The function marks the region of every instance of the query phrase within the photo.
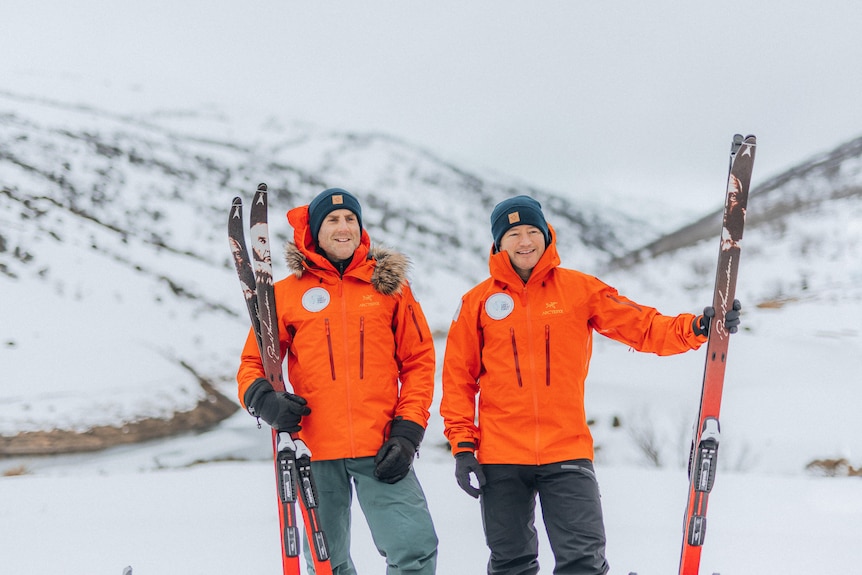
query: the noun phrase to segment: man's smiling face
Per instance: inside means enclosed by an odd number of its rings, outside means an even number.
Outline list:
[[[321,224],[317,239],[318,245],[327,255],[331,259],[338,261],[350,259],[360,243],[361,231],[357,216],[349,209],[338,209],[329,213]]]
[[[545,237],[541,229],[531,225],[517,225],[506,231],[500,241],[500,250],[507,253],[514,269],[522,278],[526,279],[537,264],[545,250]]]

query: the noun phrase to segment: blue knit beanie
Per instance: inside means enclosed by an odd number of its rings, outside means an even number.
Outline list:
[[[327,215],[333,211],[340,209],[348,209],[356,215],[361,231],[362,227],[362,222],[361,207],[357,198],[345,190],[340,188],[330,188],[320,193],[310,202],[308,210],[309,216],[309,224],[312,235],[316,243],[319,231],[322,224]]]
[[[526,195],[519,195],[503,201],[497,204],[491,214],[491,230],[495,247],[499,250],[502,237],[510,228],[519,225],[531,225],[540,229],[544,234],[546,246],[550,243],[550,236],[549,229],[539,202]]]

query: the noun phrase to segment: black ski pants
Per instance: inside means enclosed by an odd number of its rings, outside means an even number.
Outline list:
[[[486,542],[491,552],[487,571],[489,575],[535,575],[538,571],[538,540],[535,524],[536,494],[540,499],[543,519],[555,560],[554,575],[605,575],[609,569],[605,556],[605,536],[599,489],[592,462],[584,458],[537,466],[488,464],[482,466],[486,481],[480,498]]]

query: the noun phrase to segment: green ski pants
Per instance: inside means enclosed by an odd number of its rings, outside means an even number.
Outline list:
[[[354,490],[378,551],[386,560],[386,575],[431,575],[435,574],[438,540],[423,491],[413,468],[405,478],[394,484],[381,483],[374,476],[374,457],[366,458],[312,461],[312,470],[318,491],[320,523],[329,545],[333,575],[357,575],[350,555],[351,511]],[[304,540],[304,550],[309,573],[314,573],[308,542]]]

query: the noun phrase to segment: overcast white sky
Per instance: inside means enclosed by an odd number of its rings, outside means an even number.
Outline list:
[[[731,136],[736,132],[756,134],[760,139],[753,184],[862,133],[862,2],[823,0],[689,2],[660,0],[514,2],[510,0],[363,1],[315,2],[248,0],[151,0],[135,3],[112,0],[4,0],[0,9],[0,90],[84,101],[96,98],[106,107],[187,108],[209,103],[231,115],[307,120],[327,128],[385,132],[403,138],[468,167],[490,168],[574,197],[603,194],[663,194],[682,209],[721,205]]]

